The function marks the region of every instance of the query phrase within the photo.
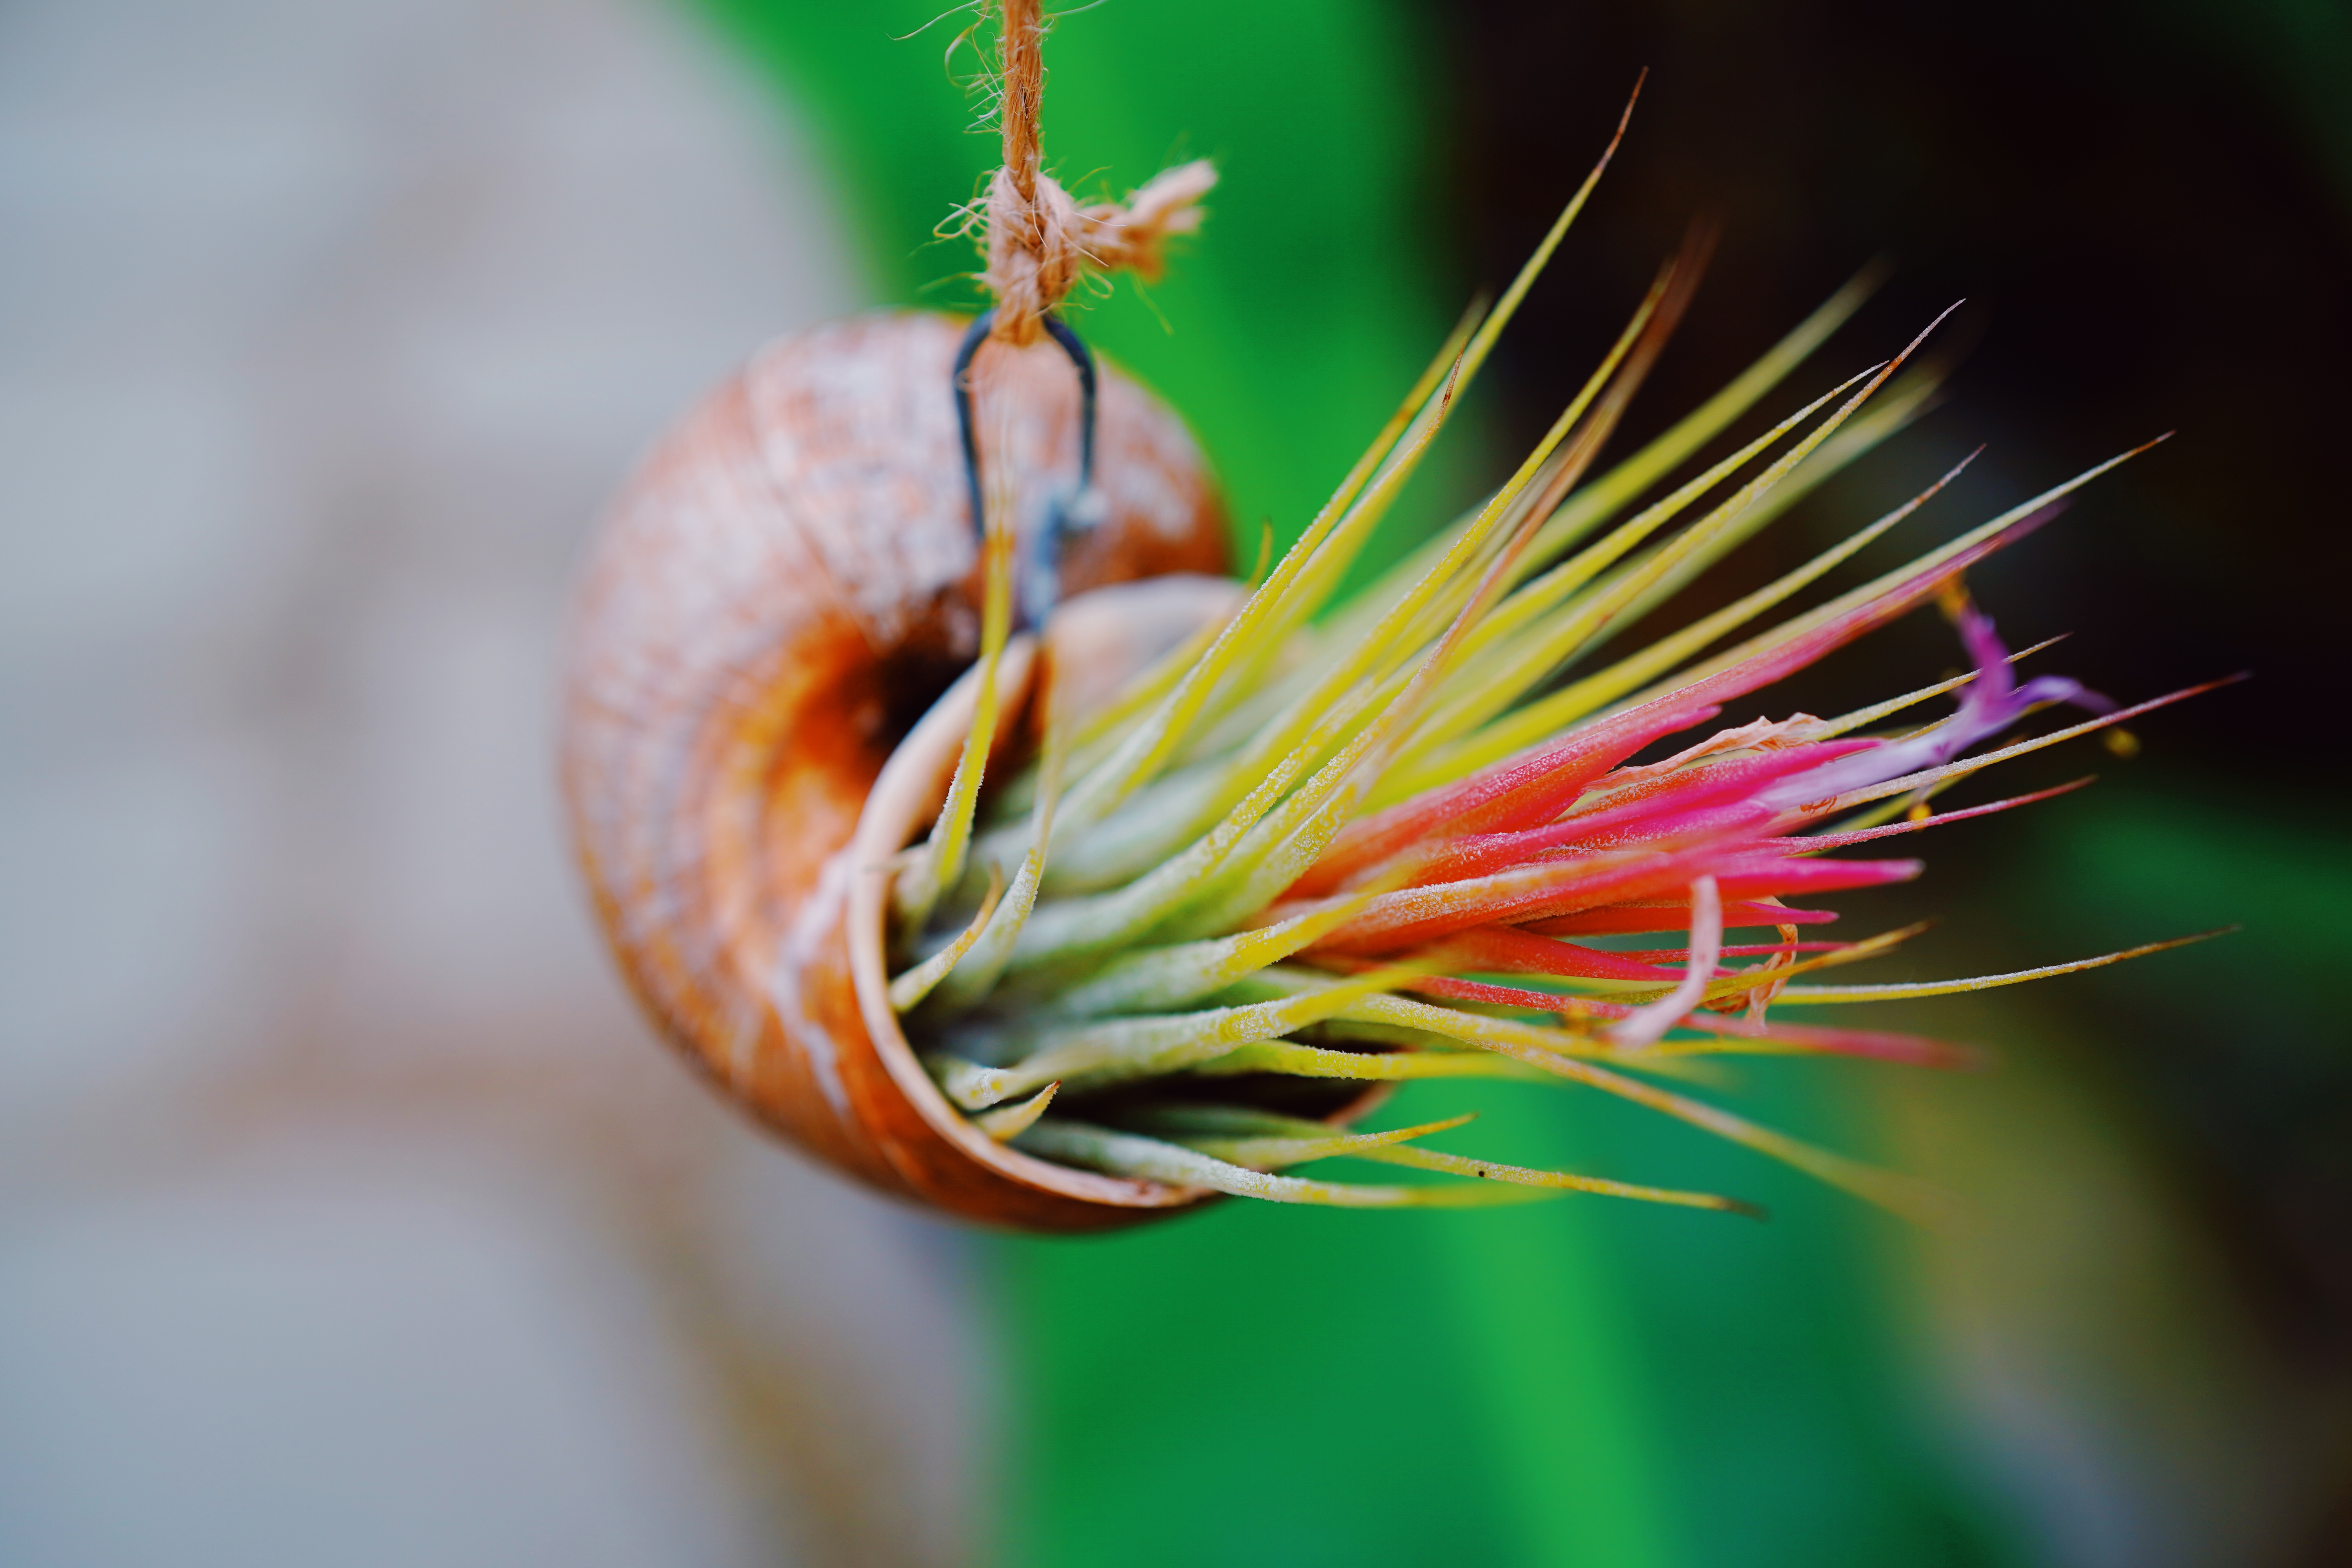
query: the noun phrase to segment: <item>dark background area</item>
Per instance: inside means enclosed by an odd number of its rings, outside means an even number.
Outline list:
[[[1999,967],[2044,962],[2095,935],[2121,943],[2237,921],[2246,929],[2212,946],[2033,993],[2063,1072],[2094,1089],[2171,1181],[2183,1215],[2210,1234],[2251,1317],[2305,1397],[2310,1457],[2334,1454],[2339,1500],[2289,1556],[2315,1564],[2352,1560],[2342,1391],[2352,1366],[2352,1048],[2321,998],[2342,985],[2341,898],[2347,864],[2336,695],[2346,668],[2345,371],[2352,345],[2352,19],[2332,5],[1548,5],[1475,0],[1443,7],[1455,99],[1444,185],[1461,289],[1506,279],[1553,215],[1565,172],[1590,161],[1640,66],[1651,69],[1631,134],[1562,272],[1580,287],[1538,290],[1496,356],[1488,412],[1509,450],[1535,438],[1694,216],[1724,227],[1706,287],[1628,427],[1634,441],[1705,396],[1873,256],[1893,262],[1893,277],[1819,365],[1840,375],[1894,350],[1947,304],[1966,298],[1944,339],[1965,349],[1945,405],[1661,616],[1676,621],[1748,591],[1906,495],[1979,441],[1988,453],[1937,509],[1941,534],[2168,429],[2178,437],[2098,482],[2062,521],[1979,574],[1975,588],[2017,644],[2072,632],[2043,661],[2127,701],[2243,669],[2255,678],[2145,721],[2146,752],[2022,830],[1958,831],[1931,847],[1932,881],[1892,901],[1945,920]],[[1788,688],[1790,700],[1825,713],[1873,689],[1852,657]],[[1922,616],[1890,633],[1878,655],[1925,669],[1953,660],[1943,626]],[[2042,784],[2086,771],[2081,756],[2031,770]]]
[[[2336,750],[2311,724],[2322,685],[2342,669],[2342,584],[2352,563],[2343,484],[2346,360],[2352,352],[2352,171],[2328,145],[2352,110],[2352,57],[2337,61],[2336,100],[2305,107],[2289,84],[2302,40],[2260,28],[2263,6],[1680,5],[1584,7],[1471,0],[1445,8],[1457,97],[1445,185],[1462,289],[1507,279],[1555,214],[1561,173],[1590,162],[1641,65],[1652,70],[1631,134],[1562,272],[1576,287],[1539,290],[1497,354],[1496,415],[1513,450],[1533,440],[1692,217],[1716,217],[1725,235],[1697,307],[1628,430],[1629,444],[1705,396],[1872,257],[1892,261],[1894,275],[1842,348],[1887,353],[1955,300],[1969,300],[1945,337],[1970,347],[1953,389],[1966,443],[1991,446],[1975,493],[1990,499],[2010,479],[2038,487],[2169,429],[2176,442],[2100,483],[2081,517],[2034,545],[2032,566],[2002,584],[2009,606],[2075,631],[2069,668],[2116,691],[2155,691],[2252,668],[2259,681],[2168,721],[2184,752],[2277,785],[2324,786]],[[1790,535],[1771,570],[1795,564],[1805,540]]]

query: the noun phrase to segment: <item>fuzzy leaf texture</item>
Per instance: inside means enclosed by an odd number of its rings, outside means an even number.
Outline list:
[[[2137,452],[2116,457],[1822,604],[1756,630],[1776,609],[1923,509],[1958,470],[1801,568],[1643,649],[1611,642],[1844,465],[1905,426],[1936,395],[1938,373],[1915,365],[1937,322],[1891,359],[1832,385],[1696,476],[1635,510],[1643,497],[1801,369],[1869,292],[1867,276],[1837,294],[1738,379],[1641,450],[1594,472],[1622,414],[1685,310],[1706,256],[1703,236],[1671,261],[1548,433],[1481,508],[1345,603],[1336,589],[1433,442],[1609,162],[1606,154],[1495,307],[1467,316],[1301,536],[1234,612],[1088,712],[1050,714],[1042,762],[992,781],[984,713],[935,832],[901,876],[892,1001],[949,1100],[992,1134],[1050,1161],[1271,1201],[1381,1208],[1526,1201],[1578,1193],[1753,1213],[1737,1199],[1487,1162],[1425,1146],[1465,1117],[1369,1135],[1291,1114],[1298,1097],[1421,1079],[1486,1076],[1613,1096],[1746,1146],[1895,1212],[1925,1217],[1938,1201],[1916,1183],[1758,1125],[1702,1098],[1709,1056],[1827,1054],[1940,1069],[1971,1066],[1978,1052],[1927,1036],[1785,1021],[1790,1010],[1945,994],[2073,973],[2179,945],[2168,941],[2011,974],[1899,984],[1816,984],[1812,973],[1870,961],[1915,933],[1822,940],[1836,913],[1788,902],[1912,879],[1919,859],[1834,852],[2044,800],[2072,785],[1937,814],[1929,800],[1989,766],[2141,715],[2193,691],[2121,708],[2061,675],[2026,679],[1961,584],[1969,567],[2049,521],[2072,492]],[[1931,601],[1953,621],[1969,673],[1829,720],[1799,713],[1712,729],[1726,709]],[[1378,1163],[1413,1178],[1367,1185],[1284,1173],[1328,1159]],[[2088,710],[2090,720],[1982,751],[2053,705]],[[992,666],[1006,632],[994,614],[982,657]],[[992,609],[1010,552],[989,553]],[[1917,709],[1950,693],[1957,710],[1923,719]]]

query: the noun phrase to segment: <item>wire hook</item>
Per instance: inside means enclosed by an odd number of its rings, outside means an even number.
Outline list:
[[[1020,626],[1040,626],[1059,597],[1061,553],[1068,532],[1091,529],[1101,521],[1105,506],[1094,482],[1098,408],[1097,363],[1088,347],[1056,313],[1047,313],[1041,323],[1070,360],[1077,374],[1081,391],[1079,469],[1076,488],[1052,501],[1019,571],[1016,612]],[[994,326],[995,311],[992,307],[975,318],[960,345],[951,374],[974,537],[984,542],[986,524],[970,372],[976,354]]]

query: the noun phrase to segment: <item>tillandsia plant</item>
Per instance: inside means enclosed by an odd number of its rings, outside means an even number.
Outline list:
[[[1868,293],[1867,278],[1838,293],[1731,384],[1639,451],[1598,472],[1598,460],[1697,284],[1703,241],[1670,261],[1565,410],[1484,505],[1358,594],[1339,589],[1595,187],[1606,152],[1507,292],[1464,321],[1295,544],[1185,642],[1086,707],[1047,695],[1033,754],[1007,766],[992,676],[1016,620],[1010,506],[987,504],[991,542],[976,707],[937,825],[896,868],[889,1002],[937,1085],[986,1134],[1047,1161],[1132,1178],[1279,1201],[1373,1207],[1495,1203],[1578,1191],[1730,1210],[1735,1199],[1498,1163],[1430,1147],[1461,1115],[1370,1134],[1297,1113],[1297,1089],[1485,1076],[1609,1095],[1685,1121],[1905,1214],[1928,1203],[1916,1184],[1755,1124],[1689,1092],[1696,1058],[1741,1054],[1847,1056],[1941,1068],[1973,1054],[1932,1037],[1811,1021],[1847,1005],[1931,997],[2085,970],[2178,944],[2169,941],[2015,973],[1880,985],[1815,977],[1889,952],[1919,928],[1833,940],[1815,897],[1916,878],[1922,862],[1885,852],[1929,827],[2042,801],[2086,782],[1941,812],[1932,803],[1979,772],[2180,700],[2188,690],[2121,708],[2062,675],[2026,679],[1963,584],[1969,568],[2051,520],[2070,493],[2137,453],[2112,458],[1885,574],[1772,625],[1773,613],[1928,503],[1953,472],[1810,563],[1644,648],[1612,640],[1930,402],[1939,372],[1913,365],[1935,324],[1893,358],[1838,383],[1663,496],[1637,504],[1804,364]],[[1906,612],[1932,602],[1951,620],[1968,671],[1830,719],[1795,712],[1727,724],[1728,710]],[[1440,1177],[1365,1184],[1287,1173],[1340,1157]],[[2007,738],[2028,717],[2058,707],[2084,716],[2026,740]]]
[[[1843,984],[1816,976],[1890,952],[1910,930],[1840,941],[1816,896],[1907,879],[1920,863],[1870,847],[2059,791],[1938,812],[1932,804],[1977,772],[2187,696],[2122,709],[2056,675],[2021,680],[1964,577],[2127,453],[1994,517],[1897,570],[1775,622],[1784,606],[1926,505],[1953,475],[1780,579],[1638,650],[1619,637],[1930,401],[1938,383],[1921,344],[1834,384],[1692,478],[1673,481],[1803,365],[1869,292],[1866,277],[1840,291],[1733,383],[1631,457],[1599,462],[1697,286],[1704,236],[1671,260],[1545,437],[1484,504],[1356,594],[1341,590],[1602,175],[1615,138],[1509,289],[1467,314],[1287,552],[1232,583],[1216,486],[1180,419],[1087,349],[1058,307],[1089,274],[1158,270],[1168,238],[1193,231],[1215,174],[1202,163],[1166,171],[1121,202],[1078,205],[1041,163],[1042,17],[1034,0],[1003,0],[999,47],[1003,163],[964,218],[984,231],[992,309],[971,321],[900,311],[814,329],[765,348],[666,436],[621,494],[574,599],[562,742],[564,787],[581,862],[621,968],[660,1026],[711,1079],[768,1125],[880,1188],[968,1218],[1059,1231],[1130,1223],[1217,1193],[1363,1207],[1488,1203],[1584,1191],[1723,1209],[1732,1199],[1499,1163],[1430,1146],[1461,1117],[1373,1134],[1349,1130],[1376,1098],[1404,1079],[1496,1077],[1617,1097],[1744,1144],[1895,1209],[1920,1209],[1916,1185],[1754,1124],[1700,1099],[1709,1055],[1801,1053],[1951,1067],[1969,1053],[1929,1037],[1812,1021],[1826,1008],[1975,989],[2115,963],[2130,952],[1939,984]],[[1729,710],[1870,631],[1933,601],[1952,619],[1968,672],[1832,718]],[[1401,1181],[1346,1184],[1289,1173],[1337,1156],[1421,1173]],[[2006,738],[2029,714],[2063,705],[2090,716],[2023,741]]]

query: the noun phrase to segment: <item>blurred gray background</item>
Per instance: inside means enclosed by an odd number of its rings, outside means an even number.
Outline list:
[[[0,1563],[28,1564],[943,1563],[969,1538],[977,1380],[968,1262],[951,1236],[821,1176],[747,1131],[656,1051],[594,945],[550,807],[552,664],[568,567],[604,495],[659,425],[765,336],[858,304],[830,203],[771,106],[681,14],[629,0],[15,0],[0,20]]]

